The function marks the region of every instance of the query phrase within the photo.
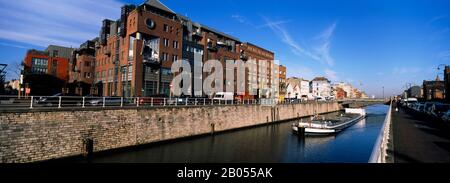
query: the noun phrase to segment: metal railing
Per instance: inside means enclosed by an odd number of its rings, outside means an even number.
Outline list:
[[[392,105],[392,101],[391,101],[388,112],[387,113],[382,127],[378,136],[375,144],[373,148],[371,156],[369,160],[369,163],[386,163],[386,159],[388,146],[388,142],[391,137],[390,138],[391,125]]]
[[[288,100],[280,101],[276,99],[247,99],[227,100],[204,98],[176,98],[148,97],[93,97],[87,96],[83,97],[79,96],[31,96],[18,98],[17,96],[0,96],[0,110],[29,109],[49,109],[72,108],[95,108],[118,107],[116,108],[125,107],[140,107],[171,106],[199,106],[222,105],[283,105],[318,102],[319,101]],[[330,102],[328,101],[320,101],[323,102]]]

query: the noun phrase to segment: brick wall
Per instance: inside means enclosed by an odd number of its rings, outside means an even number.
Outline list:
[[[213,123],[215,132],[268,123],[279,120],[284,120],[311,115],[316,112],[321,113],[335,111],[340,109],[340,105],[334,102],[332,103],[279,105],[273,108],[265,106],[253,105],[177,107],[143,108],[126,109],[57,111],[9,112],[0,113],[0,159],[2,163],[17,162],[32,162],[77,155],[81,155],[83,151],[83,138],[90,138],[94,139],[94,152],[178,138],[211,133]]]

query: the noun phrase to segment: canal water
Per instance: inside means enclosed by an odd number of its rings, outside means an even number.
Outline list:
[[[174,163],[282,163],[314,163],[329,162],[336,163],[340,162],[351,163],[366,163],[369,159],[375,142],[383,123],[386,114],[388,110],[388,106],[384,105],[375,105],[366,107],[367,117],[347,129],[336,135],[321,137],[313,137],[307,136],[302,139],[292,132],[291,126],[293,122],[288,122],[275,124],[222,133],[211,136],[207,136],[173,142],[154,145],[147,147],[119,152],[94,155],[92,162],[123,162]],[[83,162],[83,160],[75,160],[73,161]]]

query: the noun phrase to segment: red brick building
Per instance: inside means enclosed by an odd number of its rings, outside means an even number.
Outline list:
[[[191,65],[192,82],[202,83],[209,73],[194,73],[194,58],[203,64],[196,64],[200,68],[208,60],[219,60],[223,65],[224,90],[232,84],[237,88],[237,84],[246,86],[246,93],[235,93],[242,98],[254,98],[249,95],[248,70],[245,83],[237,83],[236,76],[234,83],[225,81],[226,75],[225,64],[226,60],[255,60],[256,69],[259,69],[259,60],[273,61],[274,53],[249,43],[242,43],[239,39],[201,24],[193,22],[188,18],[177,14],[157,0],[148,0],[139,6],[129,5],[123,6],[120,19],[116,20],[104,20],[98,40],[95,46],[95,60],[92,85],[99,95],[108,96],[152,96],[162,94],[167,96],[172,95],[170,87],[172,79],[178,73],[172,73],[171,68],[173,61],[183,59],[188,61]],[[267,82],[270,87],[273,66],[268,65],[267,72]],[[258,90],[259,83],[258,70],[255,71],[256,89],[261,97],[263,92]],[[191,85],[191,95],[200,96],[206,96],[202,91],[195,91]]]
[[[29,50],[26,55],[24,61],[25,74],[46,74],[54,76],[62,80],[63,80],[67,81],[69,77],[68,76],[68,68],[69,60],[68,58],[56,57],[50,57],[46,52],[34,50]]]
[[[69,74],[70,92],[75,93],[81,95],[85,95],[89,94],[94,95],[99,95],[98,91],[93,87],[95,70],[95,43],[96,39],[91,41],[87,41],[81,45],[79,49],[75,50],[72,54],[73,54],[69,69]]]
[[[247,68],[246,73],[246,93],[245,98],[252,98],[250,99],[259,98],[265,98],[269,97],[270,93],[269,91],[263,89],[262,82],[265,82],[267,87],[271,87],[273,83],[272,82],[272,76],[274,67],[273,63],[274,57],[274,53],[265,49],[250,43],[243,43],[240,48],[241,48],[241,53],[245,55],[247,62],[251,62],[254,66],[253,67],[257,70],[249,71]],[[266,70],[265,77],[261,76],[260,69],[263,65],[262,66],[262,61],[266,61],[266,66],[265,64]],[[253,90],[256,94],[254,97],[248,94]],[[256,81],[256,85],[253,85],[252,81]]]

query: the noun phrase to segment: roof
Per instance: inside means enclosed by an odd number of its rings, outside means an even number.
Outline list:
[[[142,4],[146,4],[154,7],[165,11],[170,13],[177,14],[169,8],[158,0],[147,0]]]
[[[294,87],[299,85],[300,84],[300,80],[302,80],[296,77],[292,77],[290,78],[289,78],[286,80],[287,86],[292,85]]]
[[[202,24],[200,24],[202,28],[210,31],[220,35],[224,37],[226,37],[232,39],[236,41],[241,42],[238,38],[235,37],[222,32],[215,29]]]
[[[256,45],[249,42],[246,42],[242,44],[246,44],[257,48],[268,52],[272,54],[275,54],[271,51]]]
[[[316,77],[311,81],[325,81],[330,82],[327,78],[323,77]]]

